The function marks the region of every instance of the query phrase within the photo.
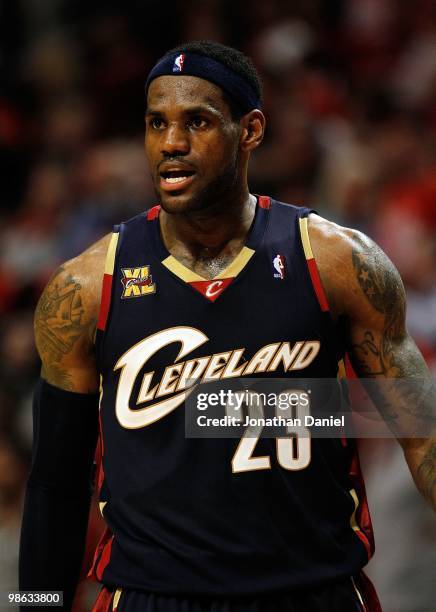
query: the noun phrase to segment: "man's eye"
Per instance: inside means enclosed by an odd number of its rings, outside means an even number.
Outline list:
[[[206,120],[201,117],[194,117],[189,121],[189,125],[197,129],[205,127],[207,124]]]
[[[163,123],[161,119],[159,118],[154,117],[153,119],[152,117],[149,123],[150,127],[151,127],[154,129],[159,129],[161,128]]]

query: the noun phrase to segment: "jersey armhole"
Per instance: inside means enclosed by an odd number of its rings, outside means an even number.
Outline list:
[[[300,235],[304,253],[313,287],[320,307],[323,312],[329,312],[330,310],[327,298],[321,280],[317,264],[312,251],[308,229],[308,216],[304,217],[299,217],[299,223]]]
[[[115,260],[119,236],[119,232],[113,231],[106,256],[105,265],[101,295],[100,307],[99,312],[97,326],[97,330],[104,332],[107,324],[111,301],[112,287]]]

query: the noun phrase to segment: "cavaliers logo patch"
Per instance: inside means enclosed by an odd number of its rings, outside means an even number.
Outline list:
[[[129,298],[140,297],[146,295],[156,293],[156,286],[150,273],[150,266],[147,265],[133,268],[126,268],[122,269],[123,277],[121,280],[123,287],[122,299]]]

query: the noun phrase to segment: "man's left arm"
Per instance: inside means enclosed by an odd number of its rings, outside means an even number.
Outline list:
[[[402,446],[410,470],[417,487],[436,511],[436,388],[423,357],[407,331],[405,323],[406,302],[404,288],[398,272],[390,260],[375,243],[359,232],[339,227],[316,216],[311,216],[310,223],[311,237],[323,284],[331,306],[332,314],[339,326],[344,329],[348,352],[355,371],[362,379],[370,379],[367,389],[382,416]]]

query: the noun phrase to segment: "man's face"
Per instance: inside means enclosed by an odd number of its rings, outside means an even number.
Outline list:
[[[229,196],[237,183],[240,126],[232,120],[229,108],[223,97],[222,89],[205,80],[190,76],[163,76],[152,81],[148,91],[146,118],[145,148],[156,192],[165,211],[171,213],[200,211],[219,203],[220,200]]]

